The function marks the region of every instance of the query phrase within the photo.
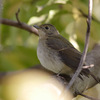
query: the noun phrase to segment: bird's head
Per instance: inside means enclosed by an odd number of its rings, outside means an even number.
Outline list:
[[[55,27],[53,25],[49,24],[44,24],[39,26],[35,25],[34,26],[38,31],[39,37],[42,38],[49,36],[58,35],[59,33]]]

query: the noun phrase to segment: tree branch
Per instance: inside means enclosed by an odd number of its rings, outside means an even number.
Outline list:
[[[78,16],[82,17],[82,16],[86,18],[89,16],[80,9],[77,9],[80,11],[81,15]],[[96,23],[100,23],[100,21],[99,21],[95,18],[92,16],[91,16],[93,21],[98,22]]]
[[[67,89],[69,89],[73,84],[80,73],[82,69],[83,65],[85,61],[88,48],[89,43],[90,29],[91,22],[92,10],[92,0],[89,0],[88,7],[88,13],[87,26],[86,38],[85,42],[85,46],[81,59],[78,67],[76,71],[71,80],[67,86]]]
[[[91,65],[92,64],[95,66],[90,68],[89,67],[90,72],[94,75],[95,75],[95,76],[98,80],[100,83],[100,44],[96,44],[94,48],[92,49],[94,50],[90,50],[92,51],[88,53],[86,57],[86,63],[85,61],[86,65]],[[75,81],[70,90],[71,90],[74,96],[80,95],[77,93],[81,93],[90,88],[96,85],[97,84],[99,83],[90,75],[88,75],[88,77],[83,74],[82,76],[81,74],[81,78],[79,77],[77,77]]]
[[[20,9],[18,9],[18,10],[15,15],[16,15],[16,18],[19,24],[21,24],[21,21],[19,19],[19,15]]]
[[[13,26],[18,28],[23,29],[27,31],[35,34],[36,35],[38,35],[38,30],[35,28],[24,23],[20,22],[20,25],[19,22],[15,21],[2,18],[0,18],[0,24],[8,25]]]
[[[100,100],[100,99],[98,99],[85,95],[81,93],[78,94],[80,95],[91,100]]]

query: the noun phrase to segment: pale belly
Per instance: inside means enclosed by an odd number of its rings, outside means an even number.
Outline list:
[[[55,50],[51,50],[50,48],[46,49],[45,45],[41,45],[41,43],[39,43],[37,50],[37,55],[39,60],[43,67],[45,67],[47,69],[56,73],[70,73],[71,69],[64,64],[60,59],[60,58]]]

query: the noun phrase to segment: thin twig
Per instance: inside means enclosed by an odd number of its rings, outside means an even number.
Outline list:
[[[93,4],[92,0],[89,0],[88,7],[88,13],[87,26],[87,30],[86,34],[85,45],[83,53],[78,67],[76,71],[71,80],[67,86],[67,89],[69,89],[73,84],[80,73],[82,69],[83,65],[85,61],[88,48],[89,43],[90,29],[91,22],[92,10],[92,2]]]
[[[35,28],[26,24],[27,23],[22,23],[22,21],[20,25],[17,21],[15,21],[2,18],[0,18],[0,24],[3,24],[13,26],[18,28],[23,29],[27,31],[35,34],[36,35],[38,35],[38,30]]]
[[[100,100],[100,99],[95,98],[85,95],[81,93],[78,94],[80,95],[91,100]]]
[[[20,9],[18,9],[18,11],[16,13],[16,17],[17,21],[10,20],[8,19],[0,18],[0,24],[3,24],[13,26],[18,28],[23,29],[27,31],[35,34],[36,35],[38,35],[38,30],[35,28],[26,24],[27,23],[22,23],[19,19],[18,14],[19,16]]]
[[[86,18],[89,16],[80,9],[77,9],[80,11],[81,15],[78,16],[82,16]],[[92,16],[91,15],[92,20],[98,23],[100,23],[100,21],[99,21],[95,18]]]
[[[16,15],[16,18],[19,24],[21,24],[21,20],[20,22],[19,17],[20,8],[19,8],[15,15]]]

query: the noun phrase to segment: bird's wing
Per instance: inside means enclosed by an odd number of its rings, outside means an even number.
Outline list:
[[[59,56],[63,63],[75,70],[78,66],[79,62],[80,62],[81,54],[77,49],[75,49],[71,43],[60,35],[56,35],[58,36],[49,36],[46,41],[46,43],[48,47],[53,49],[57,51],[58,52],[58,56]]]

